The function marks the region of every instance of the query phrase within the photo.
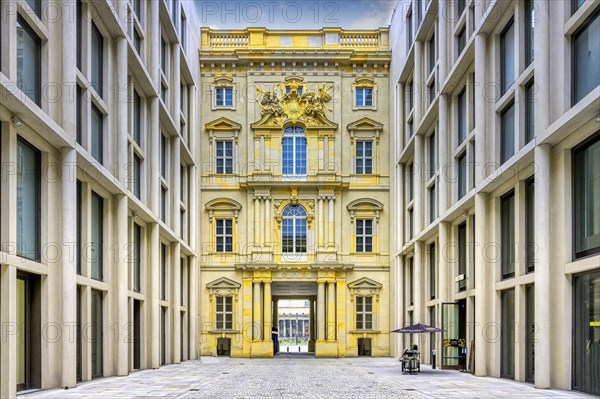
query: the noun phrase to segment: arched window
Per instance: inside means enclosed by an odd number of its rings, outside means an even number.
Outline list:
[[[307,215],[305,209],[299,205],[290,205],[285,208],[282,214],[283,218],[282,223],[282,252],[289,254],[301,254],[306,253],[307,239]]]
[[[307,144],[304,129],[297,126],[290,126],[285,129],[282,145],[282,174],[285,176],[302,176],[306,175],[306,166],[307,160],[306,152]]]

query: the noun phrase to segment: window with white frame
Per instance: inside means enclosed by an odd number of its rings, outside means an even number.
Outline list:
[[[303,128],[296,126],[290,126],[285,129],[282,144],[282,174],[285,176],[305,176],[307,172],[307,143],[304,130]]]
[[[282,245],[282,252],[286,254],[302,254],[306,253],[307,243],[307,216],[306,211],[301,205],[289,205],[283,210],[282,217],[282,237],[281,241]]]
[[[356,107],[373,107],[373,88],[369,87],[365,87],[363,88],[357,87],[355,93],[355,103]]]
[[[373,174],[373,142],[370,140],[358,140],[356,143],[356,165],[355,163],[356,174]]]
[[[233,252],[233,223],[232,219],[215,219],[215,248],[216,252]]]
[[[373,251],[373,219],[356,219],[356,252],[369,253]]]
[[[216,308],[216,330],[233,330],[233,296],[215,296]]]
[[[356,296],[356,330],[371,330],[373,327],[373,297],[367,296]]]
[[[216,148],[215,160],[216,172],[218,174],[233,174],[233,140],[218,140],[215,142]]]
[[[223,87],[215,87],[215,107],[233,107],[233,87],[229,86]]]

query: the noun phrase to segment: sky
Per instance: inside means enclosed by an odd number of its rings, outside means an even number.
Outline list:
[[[374,29],[389,26],[396,0],[295,0],[291,1],[267,0],[258,1],[248,0],[192,0],[195,2],[199,21],[201,26],[216,29],[243,29],[247,27],[265,27],[269,29],[319,29],[323,27],[340,27],[346,29]]]

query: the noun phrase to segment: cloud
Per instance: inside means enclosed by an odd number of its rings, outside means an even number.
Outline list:
[[[373,0],[369,1],[358,1],[356,5],[356,9],[354,17],[352,21],[349,25],[343,27],[351,29],[376,29],[376,28],[389,25],[394,7],[396,3],[395,1],[383,0]]]

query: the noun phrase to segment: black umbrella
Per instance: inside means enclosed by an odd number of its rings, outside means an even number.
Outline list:
[[[390,332],[397,333],[408,334],[431,333],[440,332],[444,331],[443,329],[430,326],[424,324],[418,323],[413,325],[398,329],[392,331]]]

